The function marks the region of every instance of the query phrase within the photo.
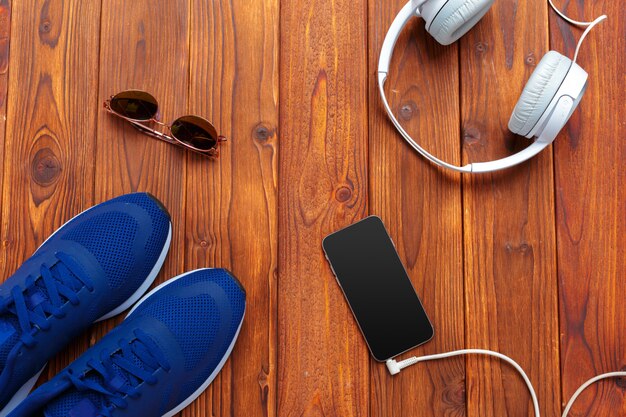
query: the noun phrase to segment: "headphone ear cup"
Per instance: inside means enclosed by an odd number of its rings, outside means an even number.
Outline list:
[[[548,51],[541,60],[531,75],[513,111],[508,124],[509,131],[519,135],[526,136],[531,132],[549,105],[565,78],[572,64],[571,60],[563,55],[555,51]]]
[[[426,30],[442,45],[449,45],[457,40],[471,29],[487,12],[495,0],[448,0],[438,12]]]

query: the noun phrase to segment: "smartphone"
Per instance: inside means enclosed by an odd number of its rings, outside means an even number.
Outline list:
[[[365,339],[371,353],[376,360],[383,362],[428,341],[433,337],[434,331],[428,317],[381,219],[375,216],[371,216],[326,237],[323,241],[323,249]]]

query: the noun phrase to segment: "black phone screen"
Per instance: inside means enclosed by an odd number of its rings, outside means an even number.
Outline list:
[[[323,242],[323,248],[340,285],[364,336],[374,358],[379,361],[384,361],[406,351],[431,339],[433,335],[433,329],[431,324],[381,219],[372,216],[326,237]]]

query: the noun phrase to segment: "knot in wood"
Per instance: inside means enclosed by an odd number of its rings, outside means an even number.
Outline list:
[[[338,202],[343,203],[344,203],[351,199],[352,193],[351,189],[345,186],[341,186],[343,187],[338,188],[335,194],[335,197]]]
[[[626,390],[626,377],[620,377],[616,379],[616,382],[617,386],[624,390]],[[619,370],[622,372],[626,372],[626,365]]]
[[[263,388],[268,387],[269,383],[269,376],[266,370],[262,367],[257,377],[257,381],[260,387]]]
[[[471,146],[476,144],[480,142],[481,140],[481,133],[479,129],[477,127],[473,126],[469,126],[464,128],[463,133],[463,139],[464,143]]]
[[[531,52],[532,53],[527,54],[524,60],[525,65],[528,66],[532,67],[536,66],[536,58],[535,54]]]
[[[532,246],[526,242],[522,243],[518,246],[513,244],[509,242],[507,242],[504,246],[505,249],[507,253],[511,253],[515,252],[519,253],[523,255],[527,255],[532,253]]]
[[[38,150],[32,159],[31,166],[31,175],[34,182],[41,186],[45,187],[55,183],[58,179],[62,170],[61,164],[59,159],[51,149],[47,147]]]
[[[465,410],[466,396],[465,380],[461,378],[454,381],[449,384],[447,384],[443,391],[442,395],[442,399],[443,403],[447,405],[450,410]]]
[[[257,141],[261,142],[265,142],[270,139],[273,135],[273,130],[261,123],[259,123],[253,130],[253,136]]]
[[[400,108],[400,110],[399,115],[402,120],[407,121],[411,120],[417,112],[417,107],[415,103],[411,101],[411,102],[404,103]]]
[[[48,33],[51,31],[52,25],[50,20],[46,18],[42,20],[39,26],[39,32],[42,34]]]
[[[477,54],[481,54],[485,53],[488,49],[488,44],[484,42],[477,42],[475,45],[475,49],[477,53]]]

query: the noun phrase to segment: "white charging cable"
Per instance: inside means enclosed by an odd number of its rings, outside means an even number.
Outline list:
[[[495,357],[504,361],[511,365],[521,375],[529,390],[533,404],[534,413],[536,417],[540,417],[540,413],[537,395],[530,380],[520,365],[512,359],[505,355],[494,351],[479,349],[464,349],[446,353],[430,355],[418,357],[413,357],[400,361],[393,359],[386,360],[386,365],[391,375],[395,375],[401,372],[402,369],[417,363],[463,355],[475,354]],[[594,377],[589,380],[579,387],[573,395],[564,410],[562,417],[566,417],[578,396],[587,388],[594,383],[604,379],[622,377],[626,377],[626,372],[611,372]]]
[[[418,357],[414,357],[398,362],[393,359],[386,360],[387,367],[391,375],[396,375],[403,369],[416,363],[447,358],[455,356],[474,354],[490,356],[498,358],[508,363],[519,372],[527,386],[533,402],[534,412],[536,417],[540,417],[539,406],[537,396],[530,380],[520,365],[512,359],[500,353],[488,350],[478,349],[464,349],[445,353]]]
[[[626,377],[626,372],[620,372],[613,372],[602,374],[590,379],[580,386],[572,396],[566,406],[562,415],[562,417],[567,417],[575,401],[580,394],[587,388],[594,383],[604,379],[615,378],[622,378]]]

